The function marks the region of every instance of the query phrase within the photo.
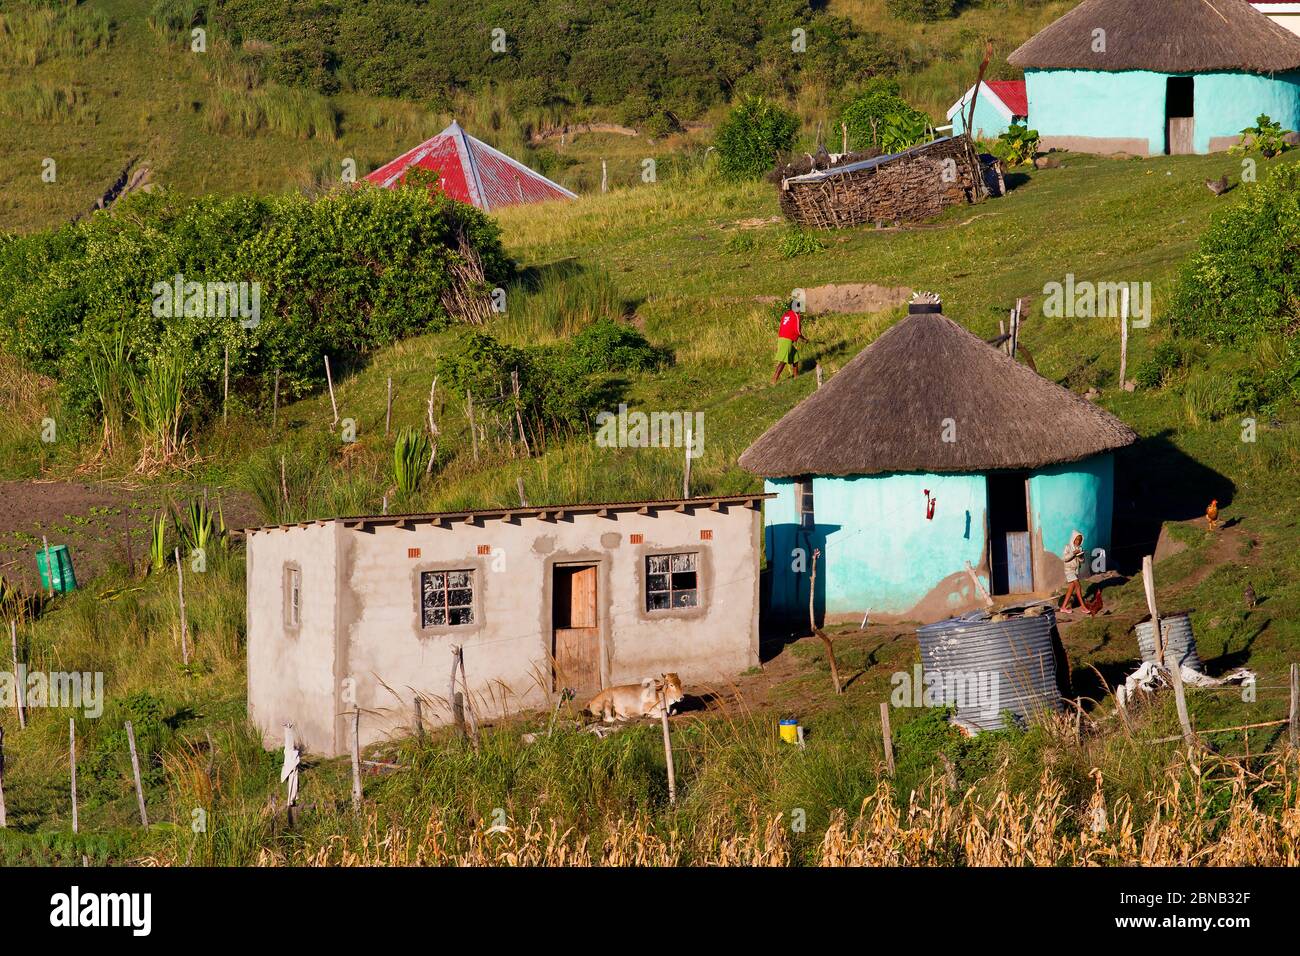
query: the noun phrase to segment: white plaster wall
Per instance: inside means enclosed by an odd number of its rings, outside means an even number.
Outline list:
[[[300,747],[319,753],[334,753],[339,691],[335,673],[336,598],[337,594],[336,525],[326,524],[251,532],[246,541],[248,711],[251,722],[260,730],[267,747],[283,746],[283,723],[293,721]],[[301,568],[301,623],[296,632],[284,625],[283,567],[292,561]]]
[[[759,511],[738,505],[675,511],[583,513],[556,520],[522,517],[509,522],[490,518],[473,525],[415,523],[403,529],[387,525],[341,530],[340,614],[346,646],[340,673],[353,678],[363,714],[362,737],[364,743],[409,733],[414,692],[437,701],[423,706],[430,723],[450,720],[447,699],[453,644],[464,646],[466,670],[477,713],[488,719],[516,710],[548,706],[550,695],[551,569],[556,562],[598,563],[603,684],[607,686],[676,670],[688,685],[725,680],[758,663],[758,607]],[[476,624],[427,632],[420,628],[415,588],[421,569],[476,568]],[[646,555],[668,551],[699,551],[701,603],[694,611],[645,612],[643,582]],[[633,533],[645,535],[643,544],[631,544]],[[701,540],[700,529],[712,530],[712,540]],[[418,558],[408,557],[412,547],[421,550]]]

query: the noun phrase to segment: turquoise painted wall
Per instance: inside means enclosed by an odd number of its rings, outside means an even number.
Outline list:
[[[1010,123],[984,96],[980,96],[976,104],[973,125],[976,138],[981,136],[987,139],[995,139],[1009,128]],[[968,102],[966,107],[953,116],[953,135],[958,135],[965,131],[965,115],[970,106]]]
[[[1031,125],[1045,137],[1068,136],[1147,139],[1152,154],[1165,152],[1165,122],[1166,74],[1143,71],[1027,70],[1026,79]],[[1208,73],[1195,75],[1196,151],[1209,152],[1211,138],[1237,135],[1263,112],[1290,129],[1300,128],[1300,73],[1279,74],[1271,77],[1247,73]]]
[[[810,562],[813,549],[820,549],[815,606],[819,615],[860,614],[869,606],[878,614],[903,615],[927,597],[947,577],[964,574],[966,561],[979,570],[986,557],[987,484],[984,475],[896,474],[873,476],[815,478],[813,486],[815,525],[811,530],[799,527],[794,479],[769,479],[764,490],[777,496],[765,503],[765,549],[771,577],[770,608],[778,614],[806,621]],[[1083,532],[1089,554],[1095,548],[1111,549],[1114,459],[1110,454],[1036,471],[1030,478],[1031,519],[1045,551],[1059,556],[1074,529]],[[1041,551],[1035,561],[1035,586],[1042,589],[1059,586],[1060,564],[1042,561]],[[925,520],[925,488],[937,499],[934,520]],[[802,569],[795,569],[796,549],[802,550]],[[984,588],[991,586],[986,573],[979,575]]]
[[[768,480],[766,490],[779,496],[765,505],[767,559],[772,570],[772,607],[779,612],[807,616],[809,574],[792,570],[794,548],[802,548],[806,556],[819,547],[817,615],[862,613],[868,606],[880,614],[902,614],[910,610],[951,574],[964,574],[966,561],[978,568],[984,558],[987,493],[983,475],[896,474],[876,476],[814,478],[815,529],[799,528],[793,479]],[[933,520],[925,520],[925,488],[938,500]]]
[[[1030,477],[1030,497],[1033,527],[1041,531],[1043,551],[1059,556],[1068,543],[1071,531],[1083,532],[1091,566],[1093,549],[1101,548],[1110,553],[1113,510],[1114,460],[1112,455],[1106,454],[1093,457],[1080,462],[1060,465],[1038,471]],[[1108,557],[1107,567],[1114,566]]]

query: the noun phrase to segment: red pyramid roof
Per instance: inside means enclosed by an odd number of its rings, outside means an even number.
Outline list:
[[[401,184],[407,171],[413,166],[438,172],[441,189],[450,197],[471,204],[486,211],[506,206],[551,200],[577,198],[575,194],[467,133],[454,120],[446,129],[366,176],[367,182],[387,188],[394,188]]]

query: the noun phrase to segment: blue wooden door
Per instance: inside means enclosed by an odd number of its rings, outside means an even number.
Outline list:
[[[1008,582],[1008,592],[1013,594],[1033,592],[1033,584],[1030,541],[1029,532],[1005,532],[1005,547]]]

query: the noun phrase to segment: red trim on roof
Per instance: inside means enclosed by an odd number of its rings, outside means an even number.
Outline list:
[[[1026,83],[1022,80],[1016,81],[985,81],[990,91],[1011,111],[1014,116],[1027,117],[1029,112],[1026,88]]]
[[[414,166],[438,173],[440,187],[447,196],[485,210],[524,203],[576,198],[574,194],[515,160],[471,136],[454,122],[439,134],[382,166],[365,177],[368,182],[387,188],[395,188],[401,184],[410,168]]]

